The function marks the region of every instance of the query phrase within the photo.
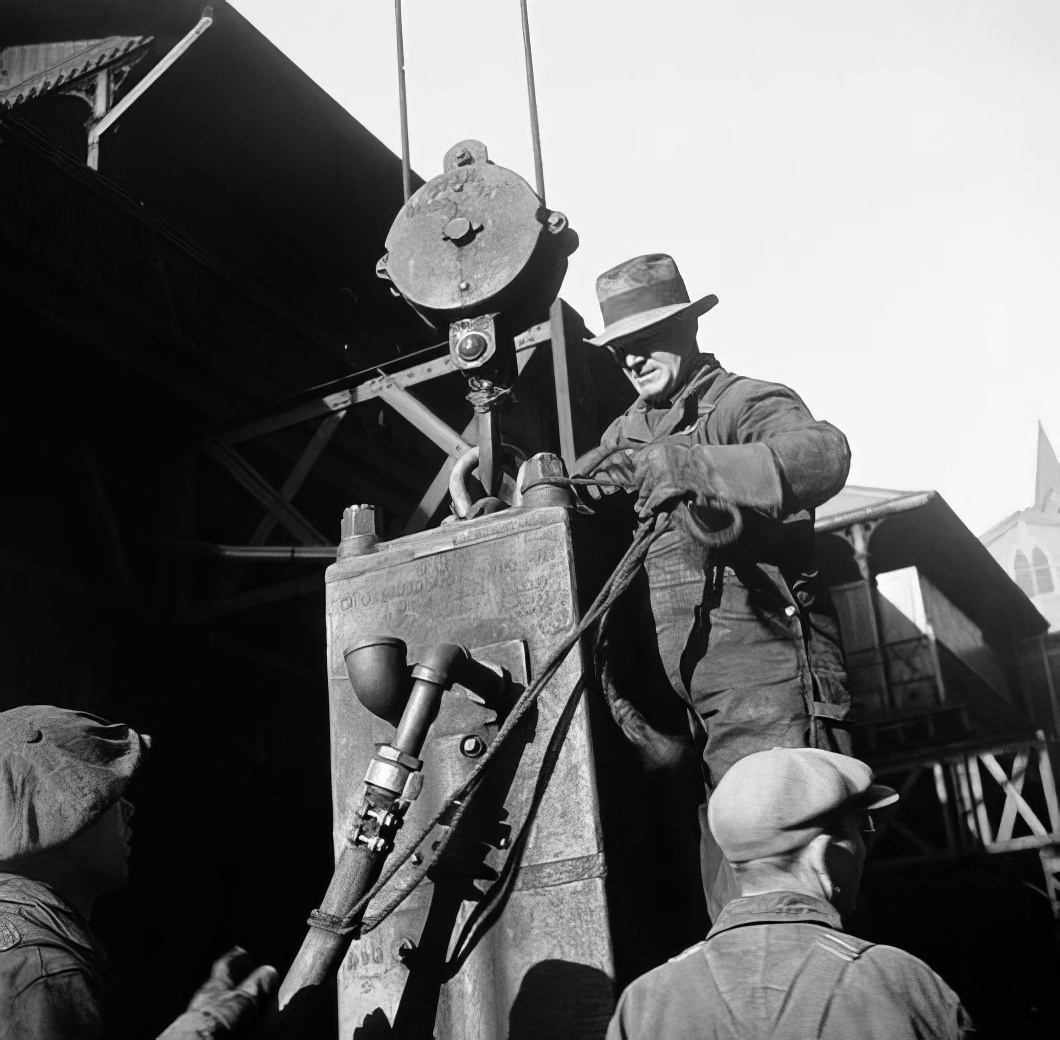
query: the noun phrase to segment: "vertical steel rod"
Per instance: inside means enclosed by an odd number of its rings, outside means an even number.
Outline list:
[[[545,195],[536,92],[528,17],[527,0],[520,0],[528,95],[537,193],[543,205],[545,202]]]
[[[403,200],[408,203],[411,193],[411,186],[407,104],[401,4],[401,0],[395,0],[395,16],[398,74],[400,120],[402,155]]]

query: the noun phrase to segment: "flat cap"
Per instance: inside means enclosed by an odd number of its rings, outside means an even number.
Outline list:
[[[739,863],[800,849],[824,831],[828,817],[845,808],[866,810],[881,808],[898,800],[898,793],[888,787],[874,784],[872,768],[858,759],[823,750],[808,748],[777,748],[748,755],[733,765],[719,782],[708,803],[708,825],[728,862]]]
[[[0,867],[5,867],[27,857],[64,844],[101,817],[118,800],[142,762],[150,740],[125,725],[112,723],[87,713],[50,706],[24,706],[0,713]]]

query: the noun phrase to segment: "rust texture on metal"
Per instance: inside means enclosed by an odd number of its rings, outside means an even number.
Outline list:
[[[578,242],[562,214],[550,212],[527,182],[516,173],[490,162],[480,141],[463,141],[447,152],[443,172],[419,189],[400,210],[386,239],[386,253],[378,269],[422,316],[437,327],[452,320],[502,310],[538,315],[555,297],[566,269],[566,259]]]
[[[340,1035],[352,1035],[369,1015],[384,1016],[396,1034],[491,1039],[508,1034],[513,1017],[534,1015],[535,1035],[602,1037],[613,1003],[613,957],[604,886],[604,860],[592,755],[584,706],[568,708],[583,667],[578,653],[572,653],[494,762],[481,789],[425,882],[378,927],[353,943],[339,973]],[[466,645],[474,660],[512,677],[508,702],[492,704],[456,683],[443,699],[423,749],[424,785],[395,841],[397,854],[468,776],[483,749],[491,745],[509,704],[543,667],[578,619],[569,511],[561,508],[516,509],[382,543],[374,554],[347,558],[328,569],[326,589],[336,853],[341,852],[366,764],[391,731],[361,705],[352,690],[342,652],[372,632],[386,632],[407,642],[411,660],[422,646],[443,641]],[[559,1012],[543,995],[557,984],[571,997],[561,1014],[576,1019],[556,1032],[546,1018]],[[397,890],[416,864],[409,862],[390,883]],[[497,919],[484,911],[500,894]],[[545,754],[555,737],[554,760]],[[419,851],[431,856],[430,842]]]

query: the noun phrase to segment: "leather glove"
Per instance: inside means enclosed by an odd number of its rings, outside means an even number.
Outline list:
[[[185,1012],[167,1027],[157,1040],[208,1040],[231,1035],[256,1017],[278,986],[278,974],[275,968],[265,965],[252,970],[252,961],[246,952],[238,947],[234,947],[213,963],[209,979],[195,992]]]
[[[700,497],[713,491],[711,467],[707,458],[692,446],[664,438],[641,449],[634,456],[634,481],[639,488],[639,496],[635,506],[637,514],[643,518],[659,511],[661,507],[672,501],[690,496]]]
[[[590,499],[600,500],[603,496],[634,487],[634,467],[632,459],[632,449],[618,446],[600,446],[580,458],[575,465],[575,472],[581,476],[588,476],[601,481],[612,482],[607,486],[588,485],[583,488]]]

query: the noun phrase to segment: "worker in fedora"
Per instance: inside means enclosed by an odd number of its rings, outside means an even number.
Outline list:
[[[746,755],[725,774],[711,797],[708,823],[735,875],[742,895],[728,903],[703,941],[633,982],[622,994],[607,1035],[608,1040],[728,1040],[767,1037],[790,1040],[857,1037],[861,1040],[957,1040],[975,1031],[956,994],[925,963],[897,948],[872,944],[841,931],[842,915],[853,910],[876,815],[899,800],[896,791],[874,783],[871,768],[857,759],[818,749],[778,748]]]
[[[123,1034],[106,955],[89,927],[89,916],[98,897],[125,884],[133,805],[124,797],[150,746],[149,738],[122,724],[110,723],[91,714],[49,706],[24,706],[0,713],[0,1040],[108,1040]],[[162,1033],[163,1040],[211,1040],[246,1024],[276,986],[276,970],[267,966],[254,969],[246,953],[235,947],[214,963],[210,978],[193,997],[189,1008]]]
[[[845,436],[833,425],[815,419],[794,389],[730,373],[697,344],[698,319],[718,302],[713,294],[692,300],[671,256],[651,253],[622,263],[601,275],[596,284],[605,328],[588,342],[611,353],[639,394],[634,404],[605,430],[599,447],[580,459],[575,470],[600,482],[588,491],[597,510],[624,499],[644,521],[671,514],[652,542],[644,565],[649,610],[663,680],[684,703],[695,731],[708,793],[743,756],[773,746],[814,747],[849,753],[845,720],[849,702],[836,620],[827,592],[818,582],[814,557],[814,510],[844,485],[850,458]],[[647,717],[654,707],[617,688],[606,691],[617,721],[648,763],[657,763],[671,753],[676,734],[658,732]],[[712,918],[735,892],[732,875],[703,825],[702,880]]]

